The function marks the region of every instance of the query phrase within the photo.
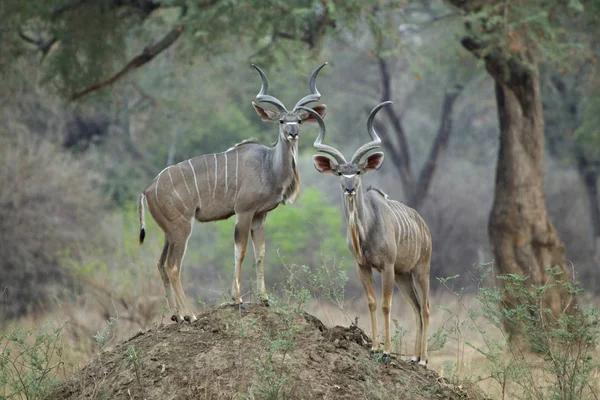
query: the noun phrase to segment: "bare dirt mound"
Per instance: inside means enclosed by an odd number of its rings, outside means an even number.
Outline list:
[[[198,322],[190,324],[172,324],[137,334],[114,349],[98,355],[85,367],[53,392],[49,399],[330,399],[483,399],[481,392],[474,388],[458,387],[441,378],[433,371],[395,359],[387,366],[373,360],[369,356],[370,340],[357,326],[327,328],[317,318],[305,313],[271,309],[249,304],[247,310],[240,311],[230,306],[221,306],[199,316]]]

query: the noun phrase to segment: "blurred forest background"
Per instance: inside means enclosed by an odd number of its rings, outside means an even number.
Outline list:
[[[222,151],[251,136],[268,145],[277,139],[277,125],[261,122],[250,105],[261,85],[251,62],[266,70],[272,94],[289,106],[308,93],[308,75],[322,61],[330,62],[317,78],[322,103],[327,104],[328,141],[349,155],[367,139],[366,118],[370,109],[382,100],[394,100],[393,108],[381,113],[376,126],[385,142],[386,158],[382,169],[364,179],[421,212],[433,235],[432,286],[437,291],[436,277],[460,275],[460,285],[471,286],[473,265],[494,260],[488,237],[488,221],[493,202],[500,130],[494,80],[486,70],[486,52],[475,57],[465,38],[476,25],[483,41],[501,24],[501,47],[519,53],[523,40],[535,40],[541,92],[545,124],[544,191],[549,218],[566,248],[567,269],[593,294],[599,289],[600,221],[598,192],[600,83],[597,72],[599,4],[575,0],[490,2],[494,7],[483,7],[475,1],[402,0],[378,1],[298,0],[294,1],[76,0],[3,0],[0,4],[0,166],[0,321],[61,306],[65,299],[80,305],[89,302],[89,293],[121,300],[130,307],[142,298],[163,296],[156,264],[164,236],[149,216],[146,245],[138,247],[137,197],[165,166],[202,154]],[[287,278],[289,265],[335,265],[348,273],[347,297],[361,297],[362,289],[354,271],[354,261],[346,247],[337,179],[317,175],[311,161],[317,128],[313,123],[302,127],[300,142],[301,197],[295,205],[276,208],[267,218],[267,285],[270,292]],[[196,225],[181,273],[189,296],[211,304],[227,298],[233,272],[233,220]],[[254,290],[252,256],[248,254],[244,270],[243,292]],[[81,90],[113,76],[130,65],[112,84],[87,93]],[[104,303],[100,319],[113,315],[114,305]]]

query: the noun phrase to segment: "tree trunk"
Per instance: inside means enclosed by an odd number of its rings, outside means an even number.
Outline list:
[[[547,214],[543,190],[544,128],[538,73],[524,68],[488,59],[485,64],[489,72],[494,77],[500,129],[500,144],[495,183],[495,196],[488,227],[490,240],[493,248],[498,275],[516,274],[526,276],[526,283],[540,287],[560,280],[572,282],[565,264],[565,250]],[[576,309],[575,299],[560,283],[545,291],[542,304],[556,316],[563,312],[570,313]],[[505,306],[510,309],[519,306],[521,301],[509,291],[505,291]],[[505,320],[505,327],[512,338],[520,329]],[[562,273],[557,276],[547,271],[548,266]]]

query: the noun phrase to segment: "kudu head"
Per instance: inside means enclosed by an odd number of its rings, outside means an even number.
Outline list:
[[[254,108],[263,121],[275,122],[279,123],[279,129],[280,139],[289,142],[294,142],[298,139],[299,131],[299,125],[305,122],[316,122],[315,115],[322,119],[326,113],[326,105],[317,105],[310,109],[303,106],[309,103],[314,102],[319,100],[321,96],[316,87],[316,79],[319,72],[327,63],[324,63],[314,70],[311,75],[309,83],[310,93],[297,102],[292,111],[288,111],[281,101],[274,97],[267,94],[268,84],[265,73],[257,66],[253,64],[253,66],[259,73],[262,81],[262,85],[260,91],[256,97],[257,102],[263,102],[273,104],[277,109],[277,111],[266,109],[254,102],[252,102]],[[305,110],[312,110],[312,114]]]
[[[362,175],[369,171],[378,170],[382,164],[384,156],[383,152],[377,151],[381,146],[381,140],[375,131],[373,125],[374,117],[381,108],[392,103],[391,101],[386,101],[378,105],[371,111],[367,121],[367,129],[372,141],[363,145],[353,155],[350,162],[347,162],[345,158],[340,151],[330,146],[322,144],[325,134],[325,126],[323,120],[312,110],[304,107],[300,107],[307,112],[312,114],[319,124],[320,128],[320,132],[314,143],[314,147],[323,154],[313,155],[313,162],[317,170],[322,173],[331,173],[340,177],[340,181],[342,193],[349,197],[349,199],[353,199],[360,187]]]

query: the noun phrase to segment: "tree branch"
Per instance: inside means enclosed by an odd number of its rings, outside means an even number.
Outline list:
[[[449,139],[452,132],[452,114],[454,105],[456,100],[463,90],[463,86],[458,84],[446,92],[444,98],[438,131],[427,160],[420,172],[418,181],[412,197],[409,202],[412,207],[419,209],[423,204],[431,184],[432,179],[442,157],[448,145]]]
[[[393,107],[385,107],[384,110],[390,120],[398,138],[399,146],[399,160],[397,165],[404,188],[404,192],[409,199],[413,197],[415,181],[410,166],[410,155],[405,132],[402,125],[401,117],[395,111]],[[391,91],[391,79],[387,63],[382,57],[377,56],[378,61],[382,86],[382,101],[390,100],[392,98]]]
[[[80,91],[73,93],[70,100],[77,100],[88,94],[111,84],[123,77],[132,70],[136,69],[152,60],[152,59],[172,45],[180,36],[184,29],[184,25],[179,25],[172,30],[156,44],[146,47],[141,54],[135,57],[122,69],[108,79],[98,82]]]
[[[57,40],[55,37],[48,39],[50,40],[45,41],[41,39],[35,39],[25,34],[22,28],[18,28],[18,33],[21,38],[28,43],[33,44],[42,55],[43,60],[50,50],[53,44],[57,42]]]
[[[68,11],[73,10],[84,4],[87,0],[74,0],[70,2],[56,8],[52,11],[51,16],[51,20],[55,21],[56,20],[64,13]]]

